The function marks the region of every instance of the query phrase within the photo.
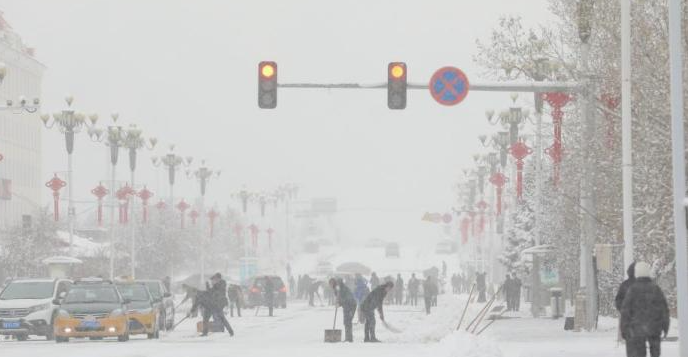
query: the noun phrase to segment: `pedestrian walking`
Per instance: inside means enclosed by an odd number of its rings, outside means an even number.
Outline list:
[[[648,344],[651,357],[659,357],[661,350],[660,346],[662,334],[666,337],[668,333],[670,322],[668,305],[661,288],[650,279],[650,266],[644,262],[639,262],[634,266],[635,280],[628,289],[622,303],[621,312],[620,328],[622,336],[626,343],[627,357],[646,357]]]
[[[358,312],[359,322],[363,323],[364,318],[361,312],[360,305],[364,300],[370,292],[370,290],[368,287],[368,283],[362,275],[357,273],[355,277],[355,283],[354,296],[357,302],[358,307],[359,305]]]
[[[308,284],[308,288],[309,306],[315,307],[314,301],[314,297],[317,295],[318,297],[321,301],[321,297],[319,293],[319,290],[323,282],[319,281],[315,281]]]
[[[512,296],[513,300],[512,301],[512,305],[515,311],[520,311],[521,292],[522,286],[522,282],[520,278],[518,278],[517,274],[513,272],[512,277]]]
[[[424,297],[425,309],[427,314],[429,315],[431,311],[431,307],[437,294],[437,287],[432,280],[432,276],[428,276],[423,283]]]
[[[271,317],[273,316],[274,300],[275,286],[272,280],[269,276],[265,276],[264,281],[263,289],[265,304],[268,308],[269,316]]]
[[[394,289],[395,304],[400,305],[404,304],[403,303],[404,281],[401,276],[402,275],[398,274],[397,277],[395,284]]]
[[[190,317],[197,314],[199,308],[202,308],[203,325],[202,323],[202,336],[207,336],[208,334],[210,317],[213,317],[213,320],[221,323],[231,336],[233,336],[234,332],[226,318],[220,306],[221,302],[217,293],[212,290],[211,286],[209,290],[203,291],[199,291],[193,306],[187,317]],[[216,280],[215,275],[213,280]],[[224,294],[224,288],[223,290],[223,296]]]
[[[348,286],[340,279],[338,280],[333,278],[328,282],[334,293],[336,304],[342,307],[343,311],[343,321],[345,329],[345,342],[353,342],[353,319],[355,315],[357,305],[357,301]]]
[[[627,272],[628,278],[620,285],[619,289],[615,298],[615,305],[616,309],[620,312],[623,304],[624,299],[629,288],[635,281],[635,261],[628,266]]]
[[[418,302],[418,297],[420,285],[420,281],[416,278],[415,273],[412,273],[412,275],[407,285],[408,287],[409,302],[411,306],[417,306]]]
[[[379,286],[380,284],[380,280],[375,272],[372,272],[370,280],[370,289],[373,290]]]
[[[228,293],[227,293],[229,301],[230,316],[234,318],[234,309],[236,308],[237,313],[237,317],[241,317],[241,308],[243,305],[243,293],[240,285],[236,284],[229,284],[228,289]]]
[[[503,284],[502,286],[502,290],[507,307],[507,311],[513,311],[516,309],[513,305],[513,281],[510,276],[511,275],[507,274]]]
[[[375,311],[377,309],[381,320],[384,321],[383,302],[387,294],[392,290],[394,285],[393,282],[388,282],[379,286],[371,291],[360,306],[365,319],[364,336],[364,342],[381,342],[376,338],[375,329],[376,322],[375,317]]]

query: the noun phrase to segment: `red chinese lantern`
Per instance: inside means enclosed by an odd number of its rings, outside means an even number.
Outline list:
[[[562,139],[562,131],[563,113],[562,108],[574,98],[569,94],[561,92],[551,92],[549,93],[544,93],[543,98],[552,108],[552,113],[554,133],[554,141],[551,147],[547,148],[545,151],[551,158],[553,162],[553,182],[555,186],[558,185],[560,177],[560,165],[562,161],[563,154]]]
[[[59,222],[59,199],[60,195],[59,191],[68,184],[59,178],[56,173],[55,176],[44,185],[49,188],[53,191],[54,207],[54,220]]]
[[[154,196],[153,192],[149,191],[145,185],[144,188],[137,194],[140,199],[141,197],[143,208],[142,216],[143,223],[146,223],[148,219],[148,200]]]
[[[490,177],[489,181],[495,186],[496,190],[497,199],[496,206],[496,215],[500,217],[502,210],[502,190],[508,179],[500,172],[496,172]]]
[[[125,186],[120,188],[115,194],[119,202],[119,221],[122,225],[128,223],[128,208],[129,200],[130,196],[137,194],[127,183]]]
[[[156,205],[156,209],[157,208],[159,212],[161,212],[167,208],[167,204],[161,199]]]
[[[185,227],[185,211],[189,209],[190,207],[191,206],[182,199],[177,205],[176,207],[181,213],[181,229],[184,229]]]
[[[213,209],[212,209],[208,212],[208,216],[210,223],[210,238],[213,238],[214,236],[214,225],[215,219],[220,215]]]
[[[92,190],[91,191],[92,194],[97,197],[98,203],[97,212],[97,216],[98,226],[102,226],[103,217],[103,213],[102,209],[103,207],[103,199],[109,192],[106,187],[103,186],[102,183],[98,183],[100,184]]]
[[[522,198],[522,184],[522,175],[524,164],[523,160],[532,153],[532,149],[527,146],[521,139],[511,146],[510,152],[516,161],[517,171],[517,180],[516,184],[517,188],[517,196],[519,203]]]

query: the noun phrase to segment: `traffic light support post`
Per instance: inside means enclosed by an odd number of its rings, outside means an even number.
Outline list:
[[[471,91],[503,92],[578,92],[580,89],[580,84],[576,82],[485,82],[483,83],[471,83],[470,88]],[[387,82],[366,84],[356,83],[278,83],[278,88],[327,89],[387,89]],[[417,90],[428,90],[429,87],[427,83],[423,84],[419,83],[408,83],[407,88]]]

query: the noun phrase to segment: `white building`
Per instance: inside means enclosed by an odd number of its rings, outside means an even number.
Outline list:
[[[4,156],[0,164],[0,229],[6,229],[20,223],[23,215],[33,215],[41,204],[41,194],[45,189],[44,182],[49,180],[42,176],[41,168],[42,162],[41,122],[37,113],[15,110],[0,110],[0,155]],[[27,47],[7,23],[0,12],[0,62],[4,62],[8,71],[0,87],[0,105],[5,106],[8,100],[13,100],[15,107],[22,95],[32,104],[32,99],[40,97],[42,78],[45,66],[33,57],[34,52],[32,48]]]

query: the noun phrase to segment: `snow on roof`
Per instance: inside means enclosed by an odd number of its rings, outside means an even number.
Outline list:
[[[109,246],[107,243],[99,243],[95,242],[90,238],[84,238],[77,235],[73,236],[74,255],[80,257],[94,257],[100,253]],[[62,251],[65,252],[69,251],[69,244],[70,240],[69,236],[69,232],[65,231],[57,231],[57,237],[66,244]]]

